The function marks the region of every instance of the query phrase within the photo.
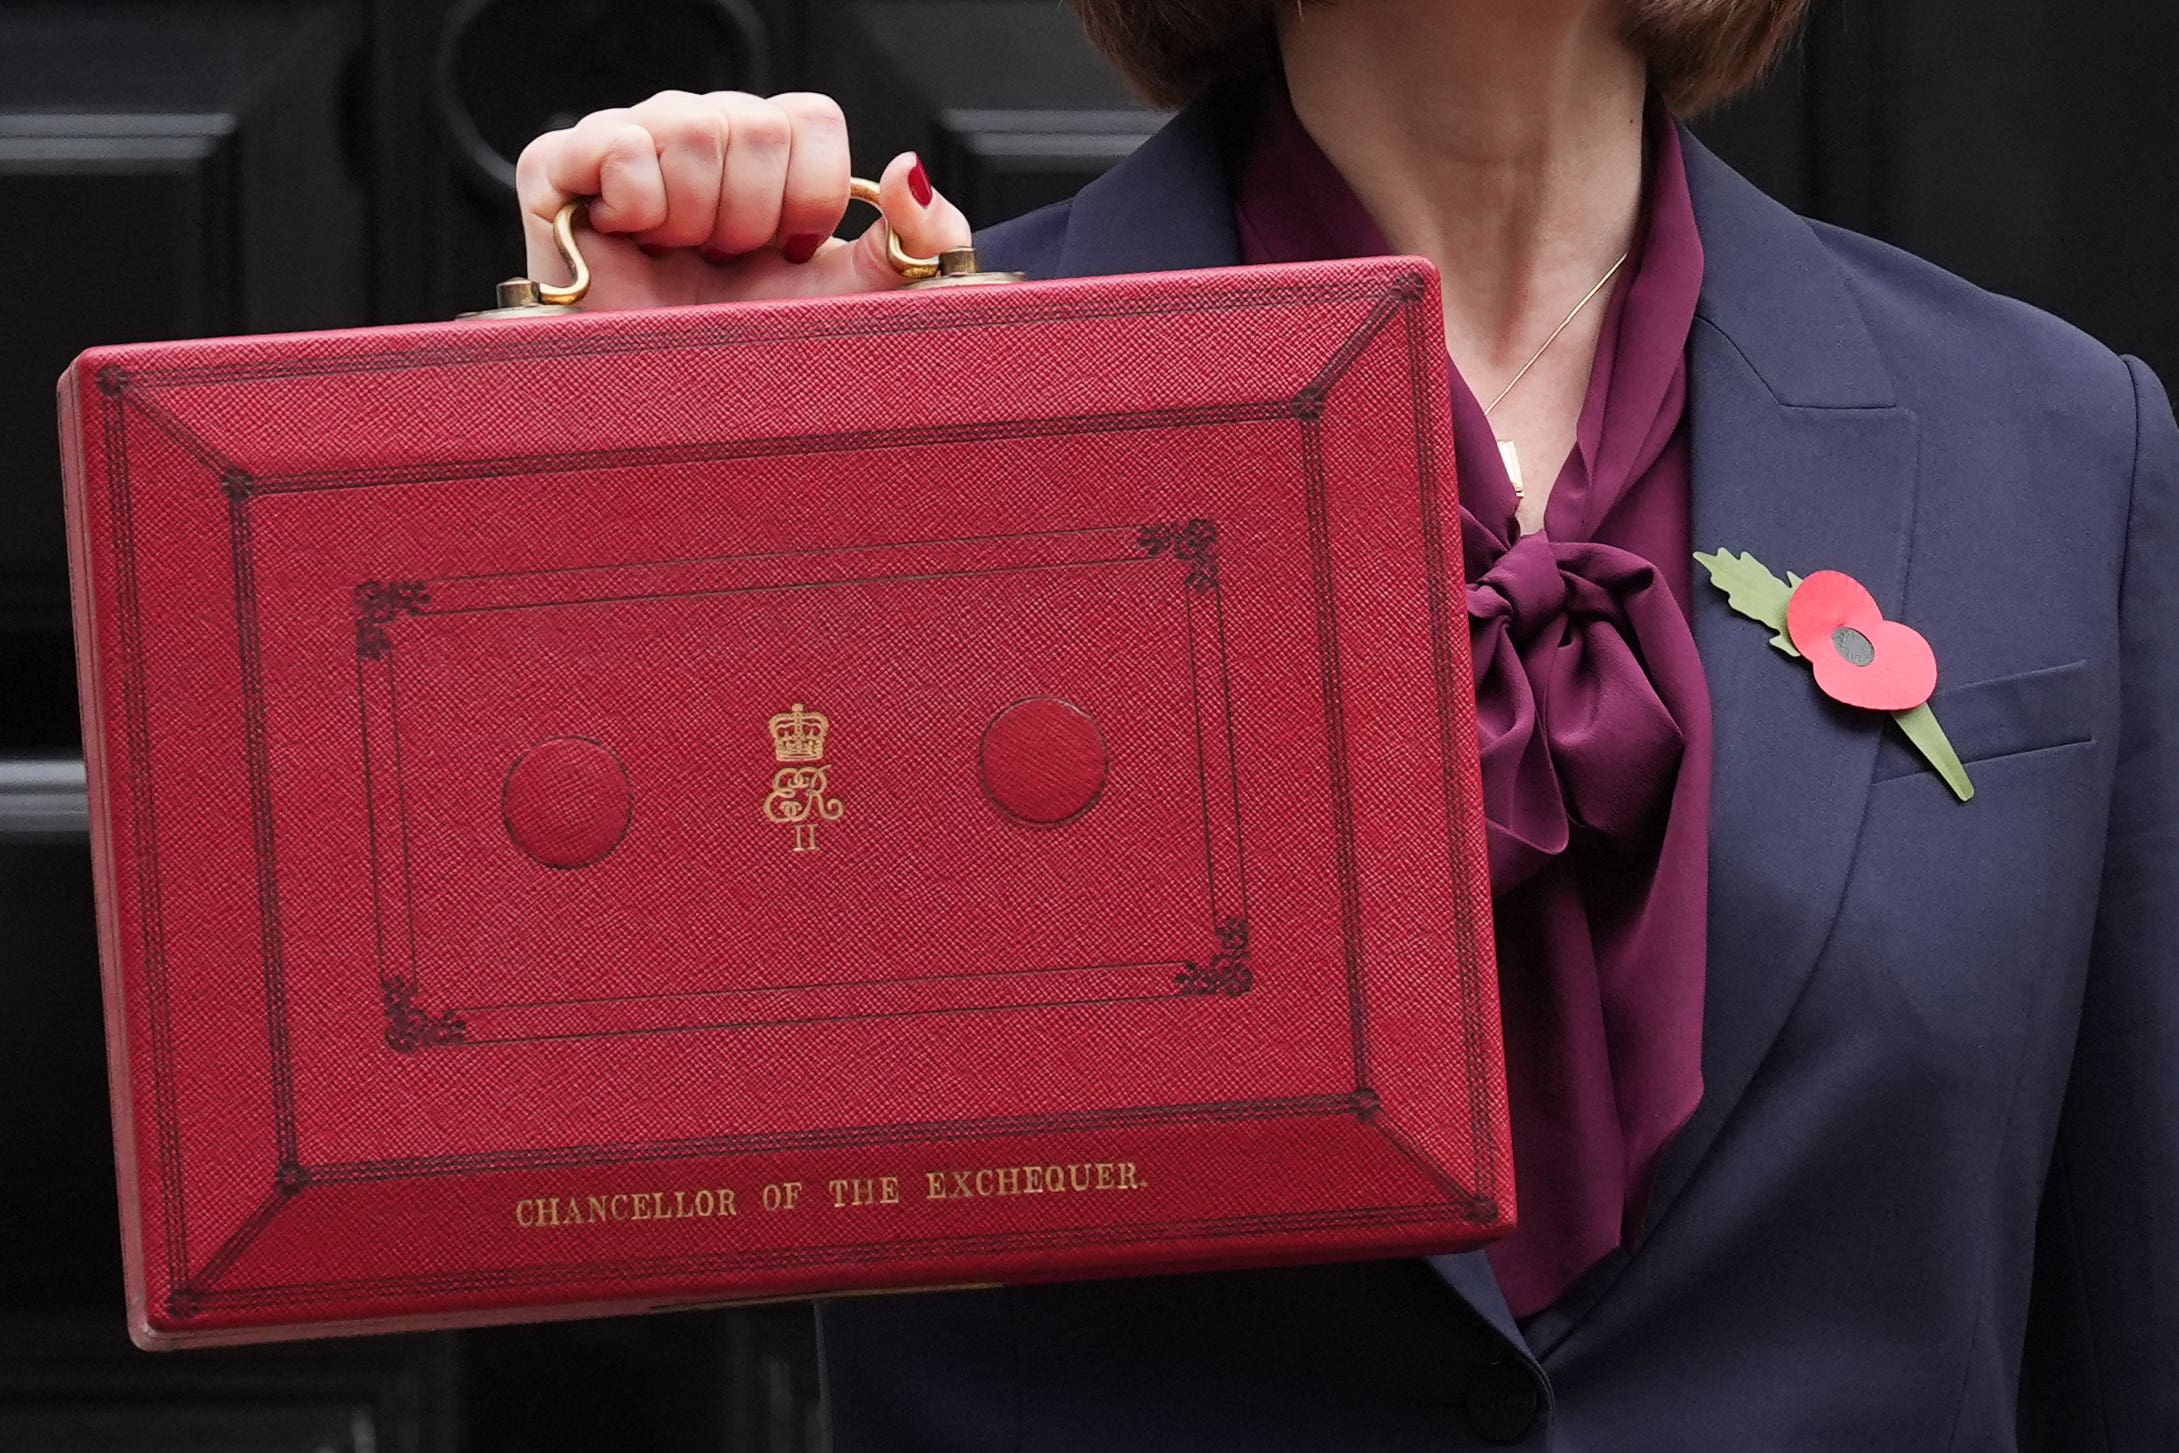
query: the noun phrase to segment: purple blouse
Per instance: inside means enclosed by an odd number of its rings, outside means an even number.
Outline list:
[[[1647,1187],[1663,1150],[1700,1100],[1711,756],[1710,696],[1690,628],[1691,559],[1685,356],[1704,269],[1676,128],[1662,105],[1652,101],[1647,132],[1651,169],[1635,253],[1609,303],[1574,447],[1555,481],[1541,534],[1520,534],[1514,492],[1480,405],[1456,372],[1452,400],[1518,1196],[1518,1231],[1489,1251],[1513,1315],[1535,1315],[1641,1230]],[[1391,249],[1372,217],[1299,121],[1282,87],[1268,86],[1262,115],[1234,161],[1235,220],[1245,263],[1288,262],[1386,254]]]

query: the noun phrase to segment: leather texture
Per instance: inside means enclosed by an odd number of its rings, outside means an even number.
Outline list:
[[[93,350],[62,381],[69,510],[133,1325],[148,1345],[680,1306],[739,1299],[1457,1251],[1510,1229],[1513,1204],[1436,279],[1423,263],[1385,261]]]

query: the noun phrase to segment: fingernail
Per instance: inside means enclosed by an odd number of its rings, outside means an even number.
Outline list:
[[[824,241],[824,234],[806,233],[788,236],[782,244],[781,251],[786,261],[792,264],[801,264],[809,262]]]
[[[700,249],[700,255],[704,261],[715,266],[723,264],[734,260],[737,255],[718,248],[707,247]]]
[[[911,192],[919,206],[927,207],[932,203],[935,193],[921,157],[917,154],[907,179]]]
[[[667,255],[672,249],[662,245],[645,243],[647,244],[639,244],[640,251],[649,257],[658,258]]]

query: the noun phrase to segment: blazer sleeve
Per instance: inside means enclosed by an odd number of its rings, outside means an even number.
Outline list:
[[[2021,1429],[2026,1448],[2128,1453],[2179,1449],[2179,429],[2163,387],[2140,361],[2129,359],[2136,410],[2136,452],[2126,555],[2120,583],[2120,742],[2095,937],[2066,1097],[2038,1228],[2036,1279],[2022,1380]]]

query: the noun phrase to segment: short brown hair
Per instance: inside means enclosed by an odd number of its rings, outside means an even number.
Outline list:
[[[1273,53],[1273,20],[1287,0],[1070,0],[1091,39],[1145,97],[1157,105],[1181,106],[1211,84],[1265,66]],[[1631,37],[1648,57],[1657,86],[1675,113],[1689,115],[1736,96],[1758,82],[1795,32],[1810,0],[1628,0]]]

